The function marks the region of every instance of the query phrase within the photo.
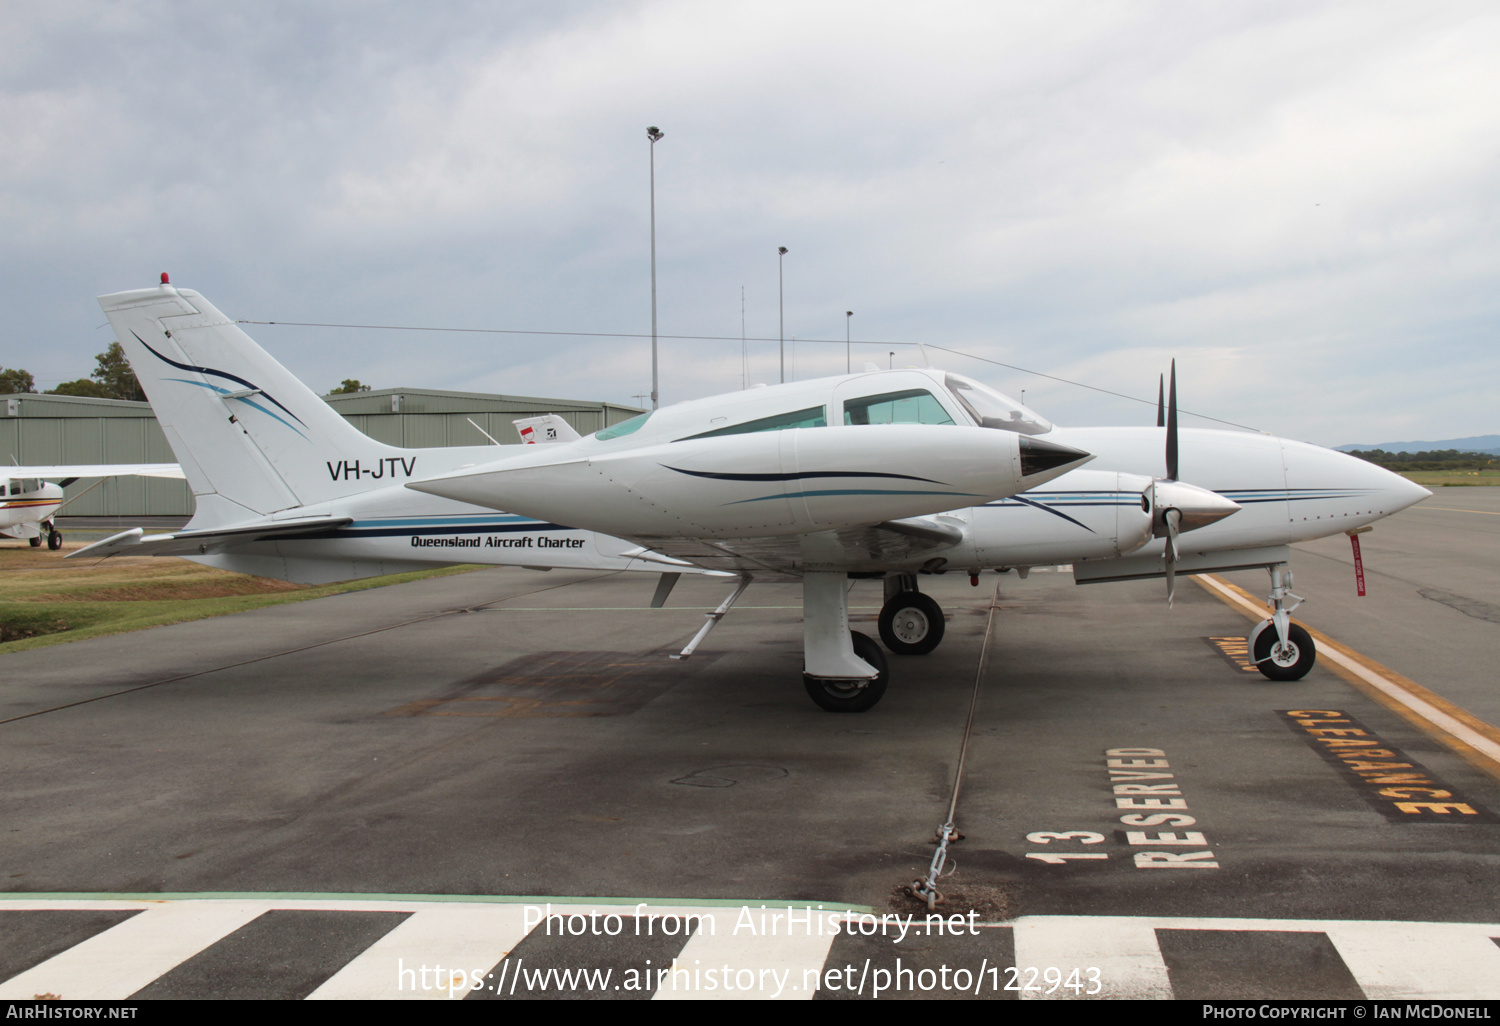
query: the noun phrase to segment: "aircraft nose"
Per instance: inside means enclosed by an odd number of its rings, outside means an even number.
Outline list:
[[[1388,494],[1387,506],[1392,513],[1406,508],[1432,496],[1432,492],[1426,488],[1399,475],[1392,473],[1391,477],[1396,480],[1387,482],[1385,490]]]
[[[1160,516],[1166,509],[1177,509],[1181,515],[1179,530],[1184,532],[1208,526],[1237,512],[1242,508],[1239,504],[1213,491],[1181,481],[1159,480],[1154,485],[1156,515]]]
[[[1091,453],[1058,443],[1024,435],[1019,438],[1022,478],[1067,466],[1080,464],[1094,458]]]

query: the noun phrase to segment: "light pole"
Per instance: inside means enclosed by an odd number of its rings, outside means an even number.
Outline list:
[[[655,126],[649,126],[646,131],[649,140],[650,170],[651,305],[652,327],[652,374],[651,405],[653,410],[657,409],[659,401],[658,370],[657,286],[656,279],[655,228],[654,175],[654,146],[665,135]]]
[[[788,251],[787,247],[782,246],[778,248],[778,293],[780,336],[780,382],[785,384],[785,342],[784,319],[784,296],[783,271],[784,257]]]
[[[846,373],[852,373],[852,362],[850,344],[850,325],[853,314],[853,311],[846,311]]]

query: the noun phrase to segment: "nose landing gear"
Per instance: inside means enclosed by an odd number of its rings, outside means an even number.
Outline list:
[[[1290,613],[1305,600],[1290,590],[1293,583],[1291,571],[1285,563],[1269,567],[1272,585],[1270,600],[1273,610],[1272,619],[1261,622],[1246,639],[1254,662],[1262,674],[1269,679],[1280,681],[1300,680],[1311,670],[1316,660],[1316,650],[1312,639],[1305,629],[1290,622]]]

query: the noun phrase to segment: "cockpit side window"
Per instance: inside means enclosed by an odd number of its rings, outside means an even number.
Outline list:
[[[922,424],[953,425],[953,419],[929,391],[922,389],[909,389],[901,391],[844,400],[844,424],[849,425],[894,424]]]
[[[686,437],[677,441],[739,434],[802,428],[823,427],[827,425],[825,406],[819,406],[802,410],[777,415],[743,423],[715,429]]]
[[[1053,425],[1034,411],[975,381],[953,374],[947,374],[945,380],[948,389],[980,426],[1012,431],[1028,435],[1044,434],[1052,430]]]
[[[600,430],[592,436],[597,440],[602,441],[620,437],[633,433],[641,428],[651,416],[651,411],[631,418],[609,427]]]

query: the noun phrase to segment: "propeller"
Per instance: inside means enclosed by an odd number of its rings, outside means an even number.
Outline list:
[[[1164,553],[1168,603],[1170,608],[1175,596],[1175,568],[1180,556],[1178,538],[1181,533],[1207,526],[1239,510],[1239,505],[1210,490],[1178,480],[1179,474],[1179,445],[1175,371],[1174,359],[1169,383],[1159,381],[1158,426],[1165,426],[1165,453],[1166,477],[1155,479],[1152,485],[1153,537],[1165,539]]]
[[[1166,425],[1166,450],[1167,480],[1178,481],[1178,427],[1175,358],[1171,364],[1171,375],[1168,398]]]
[[[1178,478],[1178,426],[1176,392],[1175,358],[1171,364],[1171,378],[1165,422],[1166,434],[1165,452],[1166,464],[1166,482],[1176,482]],[[1180,530],[1182,515],[1180,509],[1171,506],[1163,512],[1165,535],[1165,575],[1169,608],[1173,606],[1175,591],[1175,564],[1178,558],[1177,539]],[[1161,419],[1160,408],[1160,382],[1159,378],[1159,419]]]

